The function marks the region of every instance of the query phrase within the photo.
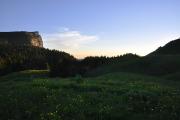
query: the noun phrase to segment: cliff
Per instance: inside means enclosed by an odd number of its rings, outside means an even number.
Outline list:
[[[0,32],[0,44],[4,44],[19,45],[25,45],[30,46],[43,47],[43,42],[41,37],[38,32],[32,32],[21,31],[17,32]]]

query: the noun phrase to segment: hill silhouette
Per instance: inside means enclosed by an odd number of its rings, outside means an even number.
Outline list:
[[[54,50],[49,50],[44,48],[21,46],[4,45],[0,45],[0,75],[3,75],[12,72],[31,69],[46,69],[50,70],[50,75],[53,76],[67,77],[79,75],[86,76],[98,76],[104,74],[116,72],[125,72],[143,74],[151,75],[156,76],[166,76],[174,78],[179,78],[178,73],[180,73],[180,39],[171,41],[164,46],[159,48],[153,52],[146,56],[142,57],[131,53],[115,57],[108,57],[104,56],[98,57],[99,56],[92,57],[94,56],[87,57],[81,60],[76,59],[71,55],[67,53]]]
[[[164,46],[163,47],[159,47],[158,49],[148,55],[175,55],[180,54],[180,38],[177,39],[172,41],[171,41]]]
[[[156,76],[164,76],[167,78],[172,78],[176,80],[179,78],[180,78],[180,75],[177,73],[180,73],[180,39],[176,39],[168,43],[164,46],[163,47],[159,47],[158,49],[151,53],[146,56],[131,60],[123,62],[119,62],[115,64],[112,63],[112,64],[105,65],[87,73],[87,76],[98,76],[104,74],[115,72],[126,72],[144,74]]]

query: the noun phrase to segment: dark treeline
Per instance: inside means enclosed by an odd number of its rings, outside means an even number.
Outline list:
[[[127,54],[119,56],[113,57],[108,57],[104,56],[98,57],[86,57],[85,59],[81,60],[68,60],[52,62],[50,71],[51,75],[56,76],[62,76],[64,77],[77,75],[78,74],[88,76],[96,76],[108,73],[117,72],[126,72],[142,74],[157,76],[161,76],[168,75],[176,73],[176,74],[180,72],[180,39],[179,39],[171,41],[164,46],[159,48],[153,52],[145,56],[141,57],[138,56],[134,54]]]
[[[126,54],[121,56],[113,57],[108,57],[104,56],[98,57],[99,56],[93,57],[87,57],[83,60],[79,60],[67,53],[58,51],[56,50],[51,50],[43,48],[34,47],[26,46],[19,46],[5,45],[1,45],[0,48],[0,75],[3,75],[8,73],[13,72],[30,69],[49,69],[50,73],[50,76],[57,76],[66,77],[78,75],[85,75],[85,73],[90,71],[96,68],[106,64],[115,64],[122,61],[126,61],[135,58],[139,58],[139,56],[132,54]]]
[[[138,55],[129,53],[127,54],[126,54],[114,57],[108,57],[104,56],[98,57],[99,56],[94,57],[90,56],[91,57],[87,57],[81,61],[81,65],[84,70],[82,70],[88,72],[93,70],[97,68],[102,66],[115,64],[115,65],[119,63],[122,63],[133,60],[140,58]]]
[[[75,58],[71,55],[67,53],[55,50],[51,50],[43,48],[34,47],[26,46],[1,45],[0,46],[0,75],[4,75],[13,72],[31,69],[48,69],[51,76],[56,76],[67,77],[79,75],[84,76],[95,76],[108,73],[115,72],[126,72],[139,73],[151,75],[160,76],[180,72],[180,44],[180,40],[178,39],[168,43],[164,46],[159,48],[155,51],[144,57],[140,57],[134,54],[127,54],[119,56],[113,57],[100,56],[102,57],[94,56],[93,58],[92,56],[79,60]]]
[[[137,55],[133,54],[126,54],[119,56],[115,57],[111,57],[101,56],[102,57],[96,56],[92,57],[92,56],[84,58],[85,59],[80,60],[76,59],[77,60],[73,59],[74,60],[66,59],[60,60],[60,62],[57,58],[58,61],[51,62],[50,67],[50,75],[55,76],[67,77],[72,76],[79,75],[84,76],[91,71],[95,70],[97,68],[101,67],[105,65],[116,64],[116,63],[128,61],[132,59],[141,58]]]
[[[59,59],[58,60],[66,58],[67,59],[75,59],[74,57],[64,52],[60,52],[56,50],[50,50],[43,48],[34,47],[26,46],[22,46],[4,45],[0,45],[0,74],[3,75],[8,73],[13,72],[30,69],[47,69],[49,65],[49,63],[51,63],[54,61],[58,61],[55,59]]]
[[[130,58],[132,59],[127,58],[127,60],[121,61],[120,62],[120,58],[117,63],[113,64],[106,65],[104,66],[89,72],[88,73],[89,76],[96,76],[109,73],[116,72],[123,72],[134,73],[150,75],[155,76],[169,76],[176,75],[176,78],[174,78],[179,80],[180,77],[178,77],[180,72],[180,39],[176,39],[176,40],[171,41],[162,47],[160,47],[156,50],[145,56],[144,56],[137,59]],[[109,62],[112,63],[114,62]]]

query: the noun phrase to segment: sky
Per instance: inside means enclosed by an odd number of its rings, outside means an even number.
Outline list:
[[[102,56],[100,55],[112,56],[121,55],[127,53],[134,53],[143,56],[164,45],[170,41],[180,37],[180,0],[0,0],[0,31],[39,31],[40,35],[42,36],[45,48],[54,49],[67,52],[78,58],[82,58],[88,56]]]

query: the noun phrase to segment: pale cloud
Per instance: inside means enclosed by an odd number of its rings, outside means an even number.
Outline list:
[[[60,31],[56,33],[48,34],[44,34],[43,37],[45,47],[47,47],[53,49],[68,50],[79,49],[84,45],[86,45],[95,41],[99,39],[98,36],[94,35],[86,35],[82,34],[78,31],[71,31],[67,28],[66,28],[62,31]]]

